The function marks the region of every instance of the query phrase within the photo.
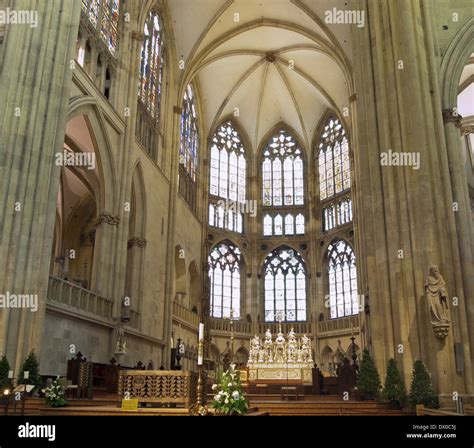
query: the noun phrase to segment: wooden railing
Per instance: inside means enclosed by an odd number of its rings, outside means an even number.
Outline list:
[[[120,372],[118,392],[118,398],[120,402],[123,399],[138,399],[139,403],[179,404],[185,407],[189,407],[196,402],[197,373],[186,371],[139,371],[125,370]]]
[[[109,319],[113,319],[113,307],[114,301],[99,295],[67,281],[54,277],[50,277],[49,282],[47,298],[49,303],[56,303],[94,315]]]
[[[230,333],[231,329],[230,320],[226,319],[211,319],[211,330],[221,332]],[[233,331],[236,333],[251,334],[252,330],[251,323],[239,321],[233,321]]]
[[[197,313],[195,313],[187,308],[176,302],[173,302],[173,318],[184,322],[189,324],[197,329],[199,325],[199,317]]]
[[[359,315],[352,316],[336,319],[317,322],[317,334],[320,335],[336,332],[346,331],[349,332],[353,329],[358,331],[360,324],[360,320]]]

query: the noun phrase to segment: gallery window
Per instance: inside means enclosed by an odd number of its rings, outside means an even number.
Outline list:
[[[240,319],[241,289],[241,275],[240,271],[241,263],[241,253],[239,249],[230,242],[222,242],[213,248],[208,258],[210,283],[210,302],[211,317],[216,318],[231,318],[231,309],[233,313],[233,318]]]
[[[299,322],[307,320],[307,271],[305,262],[298,252],[288,247],[281,247],[271,252],[267,257],[264,264],[264,296],[265,322],[276,322],[281,315],[283,321],[292,322]]]
[[[359,302],[357,288],[356,258],[352,248],[349,243],[343,240],[337,240],[329,245],[327,253],[328,271],[329,300],[330,314],[331,319],[355,315],[359,313]]]

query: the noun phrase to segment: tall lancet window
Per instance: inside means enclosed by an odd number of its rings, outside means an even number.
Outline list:
[[[267,257],[264,264],[264,294],[265,322],[276,322],[280,314],[283,318],[286,322],[307,321],[307,271],[305,262],[299,253],[292,249],[287,247],[281,247],[271,252]]]
[[[110,52],[115,55],[117,49],[118,39],[118,28],[121,4],[120,0],[82,0],[82,9],[93,28],[95,28],[99,33],[101,38],[107,46]]]
[[[164,56],[163,49],[163,29],[159,14],[151,11],[144,25],[144,40],[142,45],[141,54],[139,96],[140,101],[153,120],[158,122],[160,118],[162,89]]]
[[[230,318],[232,309],[234,319],[240,319],[241,290],[241,253],[239,249],[230,242],[223,242],[214,247],[210,253],[208,261],[209,265],[211,317],[218,318]]]
[[[328,270],[329,299],[330,315],[331,319],[359,314],[359,303],[357,289],[357,283],[356,260],[353,250],[349,243],[343,240],[335,240],[328,248],[327,254]]]
[[[231,121],[227,121],[218,128],[212,139],[210,151],[210,184],[209,225],[238,233],[243,233],[243,212],[246,202],[246,175],[247,167],[244,147],[240,135],[233,125]]]
[[[189,84],[184,95],[181,119],[180,140],[180,167],[179,171],[180,181],[179,186],[181,195],[195,212],[196,209],[196,183],[198,167],[198,156],[200,140],[198,126],[198,118],[196,98],[193,86]]]
[[[272,137],[263,151],[262,170],[263,231],[264,236],[286,236],[305,235],[305,200],[304,177],[304,163],[302,151],[293,135],[284,129],[282,129]]]
[[[351,185],[351,173],[349,143],[343,126],[339,120],[334,117],[330,117],[327,122],[321,135],[318,148],[316,152],[317,164],[319,168],[319,190],[321,203],[322,213],[323,232],[329,231],[335,228],[352,222],[352,203],[350,191]]]

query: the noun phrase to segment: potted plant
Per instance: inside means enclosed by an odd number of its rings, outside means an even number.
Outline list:
[[[60,384],[60,379],[58,376],[52,383],[50,387],[46,388],[45,393],[45,400],[46,404],[50,406],[55,408],[64,407],[67,405],[67,400],[66,400],[64,391]]]
[[[0,393],[4,393],[2,392],[7,389],[12,389],[12,383],[10,379],[9,378],[10,366],[6,356],[3,356],[1,360],[0,361]]]
[[[368,350],[366,348],[363,352],[363,355],[360,367],[358,380],[357,387],[360,392],[360,396],[362,400],[373,400],[377,398],[381,387],[381,384],[378,372],[375,366]]]
[[[438,398],[434,392],[430,375],[424,364],[421,360],[415,360],[413,368],[412,381],[410,391],[410,403],[414,408],[418,405],[423,405],[430,408],[439,408],[439,403]]]
[[[392,358],[388,360],[387,370],[387,374],[385,380],[384,387],[382,393],[383,398],[388,401],[393,409],[400,409],[404,406],[406,397],[406,392],[403,380],[397,366],[396,360]]]
[[[214,384],[212,388],[215,393],[213,404],[213,406],[219,415],[233,416],[240,415],[245,415],[248,409],[248,405],[244,397],[243,390],[240,379],[240,373],[235,370],[235,364],[231,364],[229,370],[222,375],[219,384]]]
[[[38,390],[41,386],[42,382],[41,377],[39,373],[39,364],[36,355],[33,349],[24,362],[20,373],[19,378],[18,384],[22,384],[33,385]],[[29,378],[27,379],[24,378],[24,373],[25,371],[29,372]]]

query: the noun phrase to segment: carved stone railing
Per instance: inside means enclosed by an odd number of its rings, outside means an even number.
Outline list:
[[[211,331],[230,333],[231,329],[230,320],[228,319],[211,319]],[[251,323],[239,321],[233,321],[233,331],[236,333],[246,334],[250,335],[252,332],[252,327]]]
[[[281,326],[283,334],[287,335],[292,328],[297,335],[307,335],[312,334],[311,323],[307,322],[283,322]],[[260,323],[258,333],[260,335],[264,335],[268,328],[273,335],[277,334],[279,330],[279,323]]]
[[[67,281],[54,277],[50,277],[49,282],[47,298],[49,303],[57,303],[73,309],[75,309],[110,320],[113,318],[113,309],[114,301],[99,295]]]
[[[348,332],[354,331],[358,331],[360,326],[360,319],[359,315],[355,315],[342,318],[323,321],[317,323],[317,336],[325,335],[333,333]]]
[[[182,305],[174,301],[173,306],[173,319],[184,324],[188,324],[194,328],[198,329],[199,323],[199,317],[197,313],[195,313]]]
[[[138,399],[139,403],[179,404],[187,408],[196,402],[197,376],[196,372],[180,371],[139,371],[125,370],[120,372],[118,392],[118,398],[120,402],[123,399]]]

